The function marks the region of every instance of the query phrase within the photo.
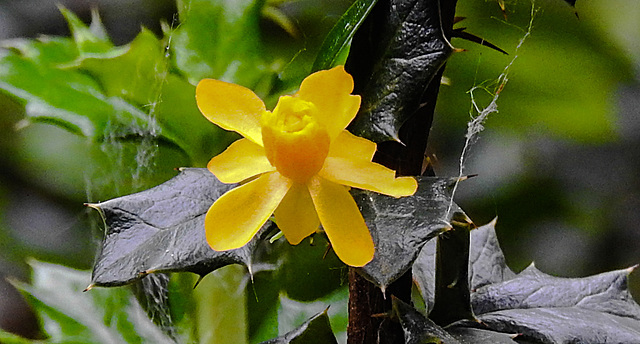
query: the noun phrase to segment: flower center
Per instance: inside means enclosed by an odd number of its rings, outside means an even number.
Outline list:
[[[283,96],[279,100],[277,105],[273,112],[266,111],[262,116],[261,120],[263,141],[266,155],[271,164],[284,176],[300,183],[305,183],[321,169],[329,151],[330,139],[326,129],[316,121],[317,109],[314,104],[291,96]]]

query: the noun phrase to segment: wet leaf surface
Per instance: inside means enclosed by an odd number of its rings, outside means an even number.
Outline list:
[[[411,306],[394,297],[393,298],[393,312],[400,322],[404,330],[406,344],[421,344],[425,343],[444,344],[459,344],[459,342],[445,330],[426,317]]]
[[[452,178],[438,178],[424,177],[420,179],[418,191],[412,197],[395,198],[361,190],[353,190],[352,194],[360,207],[368,227],[372,234],[376,249],[373,260],[358,271],[369,280],[383,289],[398,278],[411,267],[422,247],[428,240],[433,238],[446,229],[448,225],[447,212],[450,202],[450,188],[456,180]]]
[[[452,333],[467,327],[502,332],[508,334],[520,334],[519,339],[540,343],[640,343],[640,306],[634,301],[627,288],[628,276],[633,269],[617,270],[583,278],[564,278],[551,276],[540,271],[533,265],[516,275],[506,265],[495,234],[495,221],[471,231],[469,274],[471,290],[471,304],[478,321],[459,321],[446,329]],[[435,253],[434,244],[430,243],[424,247],[413,268],[414,276],[421,290],[428,310],[433,301],[434,280],[433,275]]]
[[[255,238],[242,248],[221,252],[214,251],[206,244],[204,229],[204,218],[207,211],[216,199],[236,185],[220,183],[207,169],[187,168],[181,170],[180,174],[163,184],[145,191],[92,205],[103,213],[107,229],[101,252],[94,266],[92,284],[99,286],[112,286],[126,284],[153,272],[188,271],[203,276],[216,269],[226,265],[235,263],[245,265],[250,269],[252,264],[252,254],[259,240],[260,232]]]
[[[452,47],[445,38],[441,26],[439,7],[428,1],[415,1],[386,0],[378,3],[354,38],[346,68],[354,77],[356,87],[354,93],[362,95],[362,104],[359,114],[349,127],[354,134],[365,137],[377,142],[397,140],[400,127],[419,108],[422,95],[431,80],[452,52]]]

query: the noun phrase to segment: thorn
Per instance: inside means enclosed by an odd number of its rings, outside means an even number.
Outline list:
[[[101,209],[98,203],[84,203],[83,205],[90,208],[100,211]]]
[[[401,141],[397,132],[396,132],[391,135],[391,139],[396,142],[400,144],[405,147],[406,147],[406,144]]]
[[[252,269],[252,265],[251,264],[247,264],[246,266],[249,273],[250,279],[253,286],[254,283],[254,277]]]
[[[505,5],[504,0],[498,0],[499,7],[500,7],[502,12],[506,22],[507,19],[506,9]]]
[[[460,22],[466,19],[466,17],[460,17],[456,16],[455,18],[454,16],[454,20],[453,23],[455,24]]]
[[[637,264],[635,265],[634,265],[626,269],[629,275],[630,274],[640,265]]]
[[[93,284],[91,284],[82,291],[83,293],[88,291],[94,288],[95,285]]]
[[[488,47],[504,54],[507,55],[509,54],[506,51],[480,37],[466,31],[464,30],[467,28],[458,28],[454,29],[452,33],[452,37],[456,37]],[[453,50],[456,52],[456,49]]]
[[[158,270],[150,269],[147,270],[139,273],[139,275],[143,275],[145,276],[152,273],[158,272]]]
[[[329,252],[332,247],[330,242],[329,242],[325,251],[323,255],[322,259],[325,260],[327,255],[328,255]]]
[[[453,51],[455,53],[465,52],[469,50],[462,48],[454,48]]]

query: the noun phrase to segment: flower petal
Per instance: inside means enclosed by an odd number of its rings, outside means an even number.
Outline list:
[[[264,148],[255,143],[246,139],[239,139],[231,144],[225,151],[209,160],[207,167],[222,183],[238,183],[248,178],[265,172],[274,171],[275,169],[268,160],[265,154]]]
[[[196,90],[196,99],[198,107],[204,116],[210,121],[224,129],[235,131],[257,144],[262,145],[262,138],[260,120],[261,115],[266,109],[264,104],[260,98],[252,91],[242,86],[213,79],[203,79],[198,84]]]
[[[290,181],[276,172],[262,174],[255,180],[231,190],[223,195],[211,206],[206,215],[205,220],[206,239],[208,243],[214,250],[221,251],[239,248],[249,242],[271,215],[291,186]]]
[[[364,138],[351,134],[348,130],[343,130],[331,144],[331,147],[328,156],[333,157],[340,157],[350,159],[357,159],[371,161],[377,149],[377,145],[373,142]]]
[[[303,239],[312,234],[318,229],[320,223],[306,184],[294,183],[274,213],[276,222],[290,244],[295,245],[299,244]]]
[[[359,160],[347,159],[339,157],[328,157],[325,161],[323,168],[319,173],[319,175],[329,180],[340,184],[376,192],[395,197],[400,197],[413,195],[417,189],[417,181],[411,177],[402,177],[396,178],[394,171],[376,163]]]
[[[374,257],[374,244],[371,236],[357,205],[345,187],[315,176],[309,183],[309,190],[319,218],[337,256],[347,265],[359,267],[367,264]]]
[[[343,66],[337,66],[332,69],[320,71],[312,74],[303,80],[299,90],[296,95],[302,99],[313,103],[318,108],[318,121],[326,127],[332,140],[336,138],[340,133],[353,119],[357,113],[360,106],[360,96],[350,94],[353,90],[354,83],[352,77],[345,71]]]

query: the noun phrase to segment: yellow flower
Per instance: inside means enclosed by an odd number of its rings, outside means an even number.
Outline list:
[[[353,120],[360,106],[360,96],[350,94],[353,89],[353,80],[342,66],[312,74],[303,81],[298,92],[292,96],[281,96],[273,112],[267,111],[263,102],[250,90],[241,86],[211,79],[199,81],[196,91],[197,106],[207,119],[224,129],[235,131],[245,137],[233,143],[222,153],[211,159],[207,168],[223,183],[244,183],[219,198],[207,212],[205,220],[206,237],[209,245],[217,252],[243,247],[274,213],[276,223],[290,244],[296,245],[322,225],[338,257],[345,263],[352,266],[363,266],[373,258],[374,246],[371,236],[356,203],[349,193],[349,187],[361,188],[396,197],[412,195],[417,190],[417,182],[411,177],[396,178],[394,171],[371,161],[376,149],[376,143],[350,134],[345,128]]]

